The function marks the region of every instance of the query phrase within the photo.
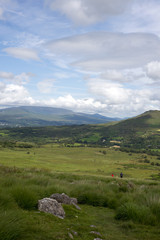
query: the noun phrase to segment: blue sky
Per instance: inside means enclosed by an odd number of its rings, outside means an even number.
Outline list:
[[[137,115],[151,109],[155,109],[160,110],[160,96],[159,92],[160,84],[160,0],[56,0],[0,0],[0,108],[7,106],[13,106],[28,105],[58,107],[67,108],[77,112],[96,113],[111,117],[128,117]]]

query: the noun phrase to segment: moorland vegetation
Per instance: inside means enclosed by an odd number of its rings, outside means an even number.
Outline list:
[[[150,240],[158,240],[160,236],[160,184],[159,131],[160,127],[159,120],[159,111],[155,111],[146,113],[138,117],[109,125],[91,125],[33,128],[9,128],[0,130],[0,234],[0,239],[7,240],[34,240],[71,239],[71,235],[74,239],[80,240],[81,239],[92,240],[98,237],[102,239],[118,240]],[[63,205],[66,215],[65,219],[60,219],[50,214],[39,212],[37,206],[38,200],[49,196],[54,193],[65,193],[71,197],[76,197],[82,210],[78,210],[73,206]],[[123,172],[124,178],[120,178],[120,172]],[[100,236],[95,235],[98,232]]]

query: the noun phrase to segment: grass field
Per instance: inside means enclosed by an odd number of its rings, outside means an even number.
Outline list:
[[[140,179],[152,179],[151,175],[157,175],[160,171],[160,167],[155,165],[151,165],[151,162],[160,163],[156,156],[148,156],[145,154],[130,154],[112,149],[100,148],[76,147],[64,147],[56,145],[46,145],[39,148],[33,148],[28,150],[20,148],[9,149],[5,148],[0,149],[0,164],[11,167],[15,166],[22,168],[34,168],[48,169],[51,171],[56,172],[71,173],[71,174],[75,173],[79,175],[92,175],[108,177],[112,175],[112,173],[117,177],[119,177],[120,172],[123,171],[125,177],[129,178]]]
[[[158,240],[160,237],[160,190],[159,182],[160,178],[160,167],[156,165],[159,161],[156,156],[148,156],[145,154],[130,154],[122,152],[118,150],[103,148],[73,147],[65,147],[52,144],[29,149],[17,148],[10,149],[6,148],[0,148],[0,218],[4,221],[0,221],[0,239],[7,240],[41,240],[70,239],[69,234],[71,233],[75,239],[92,240],[96,238],[115,240],[119,239],[122,240]],[[38,199],[47,197],[56,192],[60,193],[64,192],[70,196],[78,199],[81,210],[77,210],[74,206],[64,206],[67,217],[63,220],[49,214],[41,213],[37,210],[37,205]],[[120,180],[119,175],[121,171],[124,173],[124,178]],[[99,237],[92,231],[101,233]],[[114,178],[110,177],[113,172]],[[94,229],[90,225],[95,225]]]

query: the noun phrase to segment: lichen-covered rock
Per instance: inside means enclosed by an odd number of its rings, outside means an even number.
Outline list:
[[[65,193],[59,194],[60,193],[57,193],[53,194],[49,197],[56,200],[57,200],[57,202],[65,204],[71,204],[69,205],[73,204],[77,204],[77,199],[75,198],[71,198],[67,195]]]
[[[54,199],[49,198],[45,198],[38,201],[38,207],[39,211],[46,212],[46,213],[50,213],[60,218],[64,218],[65,217],[65,213],[63,208],[62,207],[60,203],[59,203]]]

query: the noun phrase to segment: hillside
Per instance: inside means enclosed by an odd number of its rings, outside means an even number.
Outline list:
[[[20,127],[41,126],[56,126],[67,125],[78,124],[76,125],[83,124],[92,124],[105,123],[118,120],[119,119],[105,117],[101,115],[97,114],[92,114],[76,113],[70,110],[60,108],[42,107],[30,106],[24,106],[20,107],[16,107],[8,108],[0,110],[0,127]]]
[[[100,133],[106,141],[110,142],[112,139],[112,145],[117,144],[122,147],[128,148],[141,149],[156,149],[156,150],[160,148],[160,111],[154,110],[156,111],[148,111],[140,115],[133,118],[118,122],[117,124],[109,126],[104,127],[100,129]],[[115,142],[118,141],[117,143]]]
[[[160,147],[160,111],[148,111],[136,117],[121,121],[117,122],[111,122],[107,124],[77,125],[67,126],[51,126],[45,127],[15,128],[1,129],[0,134],[0,139],[3,143],[5,139],[6,140],[17,141],[34,142],[39,144],[50,143],[56,143],[56,142],[70,146],[79,145],[83,145],[110,147],[118,147],[122,150],[127,151],[147,151],[158,155]]]
[[[132,118],[118,122],[112,126],[108,127],[109,126],[104,127],[103,130],[104,132],[106,129],[107,133],[108,131],[113,135],[118,135],[127,136],[132,134],[141,135],[146,134],[152,131],[156,133],[157,132],[159,131],[160,127],[160,111],[154,110],[156,111],[151,110],[153,111],[148,111],[142,114]]]

